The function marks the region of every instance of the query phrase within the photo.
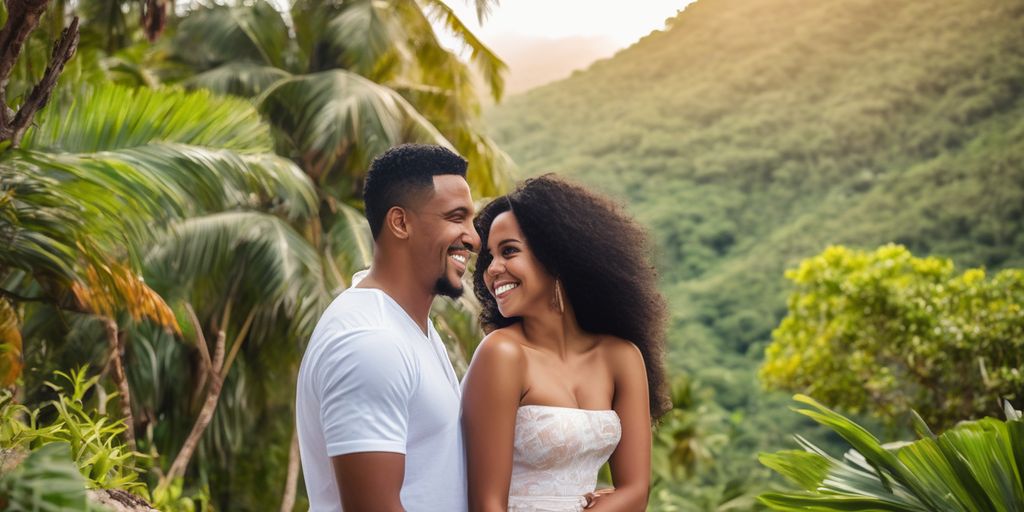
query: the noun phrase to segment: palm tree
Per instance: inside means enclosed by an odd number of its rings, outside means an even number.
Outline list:
[[[363,174],[373,156],[398,143],[416,141],[451,146],[470,160],[469,182],[477,196],[492,196],[506,189],[512,161],[483,133],[479,121],[480,107],[474,78],[466,64],[439,44],[431,22],[438,22],[457,35],[469,50],[471,61],[495,99],[501,96],[504,65],[461,22],[443,2],[405,0],[328,2],[297,0],[285,14],[263,0],[244,6],[212,6],[189,12],[175,27],[171,52],[174,60],[196,73],[181,80],[187,86],[252,98],[257,108],[273,128],[277,151],[295,161],[316,185],[321,214],[309,228],[313,249],[321,256],[323,276],[328,292],[343,289],[354,271],[369,265],[372,241],[360,211]],[[438,301],[433,316],[444,334],[455,365],[463,368],[481,334],[476,322],[472,297],[453,303]],[[212,425],[210,450],[203,458],[229,460],[231,439],[238,439],[241,413],[229,405],[218,412],[235,420]],[[297,368],[300,350],[278,359],[275,371]],[[252,373],[235,384],[258,387],[264,380]],[[293,433],[288,466],[297,470],[297,452]],[[481,0],[476,3],[481,17],[493,2]],[[245,404],[251,418],[254,400],[240,398],[234,403]],[[259,354],[243,349],[246,361]],[[244,397],[244,393],[235,390],[230,396]],[[294,473],[285,478],[294,483]],[[295,339],[305,341],[308,333]]]
[[[0,256],[0,282],[15,308],[0,308],[0,332],[19,334],[31,346],[46,338],[69,354],[98,339],[107,339],[108,348],[85,357],[112,362],[113,376],[122,394],[123,414],[141,434],[140,449],[177,457],[157,463],[158,491],[177,484],[195,454],[197,475],[210,475],[190,487],[212,486],[226,500],[235,484],[254,490],[251,502],[263,507],[285,468],[290,467],[283,508],[288,508],[296,481],[297,451],[291,426],[294,373],[303,343],[327,299],[346,285],[352,272],[369,264],[372,241],[359,209],[362,173],[373,155],[398,142],[423,141],[454,147],[470,159],[470,182],[477,196],[503,191],[512,161],[480,132],[478,102],[468,67],[437,43],[430,20],[440,21],[462,37],[493,96],[500,97],[502,65],[440,1],[359,2],[298,3],[287,18],[262,1],[247,7],[212,7],[192,12],[180,23],[174,49],[182,62],[201,73],[183,83],[251,97],[272,130],[259,122],[253,108],[238,100],[217,100],[206,94],[106,87],[81,91],[74,87],[57,90],[58,105],[44,111],[37,129],[27,133],[23,149],[0,156],[8,176],[0,195],[0,236],[54,235],[44,243],[26,242]],[[87,21],[80,58],[69,63],[71,79],[88,82],[115,80],[149,87],[175,69],[153,68],[153,55],[131,37],[106,38],[89,23],[118,2],[75,3]],[[457,366],[463,366],[479,337],[471,297],[457,303],[438,303],[435,314]],[[269,454],[259,464],[240,464],[243,445],[267,445]],[[50,358],[49,365],[70,365],[73,358]],[[20,330],[2,328],[11,317],[22,325]],[[481,17],[492,2],[478,0]],[[271,147],[299,165],[270,154]],[[86,315],[60,313],[73,306]],[[244,255],[244,266],[227,264]],[[102,317],[99,331],[89,318]]]
[[[373,156],[400,142],[420,141],[452,146],[470,161],[470,182],[476,195],[493,196],[506,188],[512,162],[482,131],[479,122],[480,106],[471,69],[438,42],[431,20],[442,23],[467,46],[472,62],[495,99],[502,95],[505,65],[471,33],[445,4],[438,0],[326,1],[296,0],[287,16],[263,0],[244,7],[215,6],[190,12],[179,24],[173,44],[173,57],[196,72],[184,80],[185,85],[254,98],[260,111],[275,129],[279,152],[292,157],[319,186],[323,201],[358,203],[362,175]],[[478,9],[486,9],[493,1],[477,1]]]
[[[0,253],[0,276],[5,346],[19,348],[20,342],[48,345],[34,348],[36,353],[48,353],[47,365],[40,365],[26,379],[28,389],[57,362],[62,349],[75,351],[76,364],[82,364],[79,342],[105,338],[110,346],[98,357],[101,368],[109,361],[121,398],[123,415],[128,425],[134,425],[128,381],[122,362],[126,338],[152,324],[171,334],[179,331],[178,313],[138,275],[139,261],[161,237],[159,226],[225,210],[259,210],[275,212],[278,222],[303,223],[316,216],[316,197],[310,180],[292,163],[273,154],[269,130],[247,101],[213,97],[210,93],[104,87],[82,87],[75,96],[40,113],[38,127],[28,132],[21,148],[0,154],[0,231],[6,243]],[[71,315],[69,330],[46,320]],[[98,318],[103,332],[98,336],[88,328]],[[16,376],[16,365],[7,364],[7,382]]]

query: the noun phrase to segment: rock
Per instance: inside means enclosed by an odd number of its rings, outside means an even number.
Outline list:
[[[114,512],[159,512],[142,498],[123,490],[117,489],[93,489],[87,491],[88,497],[90,501],[96,504],[104,506]]]

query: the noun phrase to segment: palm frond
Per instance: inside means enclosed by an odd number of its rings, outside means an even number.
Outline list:
[[[255,63],[293,71],[295,49],[290,38],[288,26],[278,11],[266,1],[258,1],[250,5],[240,6],[217,5],[194,10],[179,25],[174,44],[174,57],[200,70],[210,69],[233,62]]]
[[[83,87],[68,105],[51,104],[36,117],[39,126],[27,132],[23,147],[29,149],[69,152],[93,152],[129,148],[156,142],[177,143],[234,150],[240,152],[270,152],[273,146],[269,131],[250,104],[242,99],[215,96],[207,91],[188,92],[178,89],[152,89],[106,85],[94,87]]]
[[[230,151],[175,144],[152,144],[143,146],[99,153],[71,154],[49,154],[22,150],[11,161],[18,169],[39,179],[57,180],[64,193],[75,197],[85,217],[98,226],[112,227],[123,223],[130,234],[143,234],[149,231],[147,224],[200,213],[241,207],[275,209],[293,219],[309,218],[317,208],[316,196],[309,181],[294,164],[279,157],[263,154],[240,154]]]
[[[163,298],[146,285],[141,278],[128,265],[121,263],[98,264],[94,263],[86,266],[84,280],[72,283],[72,292],[85,309],[95,314],[109,318],[114,318],[124,309],[136,321],[147,319],[152,321],[157,325],[179,333],[176,317]]]
[[[228,94],[247,98],[257,96],[267,89],[276,82],[291,76],[288,72],[276,67],[244,62],[230,62],[188,77],[183,83],[186,87],[207,89],[219,94]]]
[[[431,316],[445,344],[450,359],[457,373],[461,376],[466,370],[473,353],[483,338],[484,334],[479,324],[480,305],[472,293],[472,285],[468,278],[463,280],[466,293],[454,300],[445,298],[435,300],[431,309]]]
[[[200,308],[231,302],[237,311],[257,310],[267,323],[288,322],[291,332],[309,335],[329,297],[323,282],[322,266],[316,249],[289,225],[273,215],[254,212],[226,212],[188,219],[174,224],[166,235],[162,236],[146,256],[143,264],[147,282],[171,300],[186,299]],[[258,336],[261,331],[254,322],[252,333]]]
[[[474,0],[477,16],[478,23],[482,25],[490,14],[493,8],[498,6],[500,4],[500,0]]]
[[[397,144],[404,142],[427,142],[452,147],[437,129],[396,92],[353,73],[340,69],[280,81],[257,100],[258,108],[279,133],[288,139],[304,169],[315,180],[322,183],[336,163],[352,176],[361,176],[374,156]]]
[[[337,67],[345,69],[378,82],[386,75],[386,70],[398,62],[409,61],[412,56],[406,44],[407,37],[404,28],[398,21],[392,12],[390,6],[374,0],[358,0],[353,2],[346,2],[342,7],[327,23],[321,35],[322,40],[338,58],[334,63]]]
[[[0,242],[0,267],[22,269],[30,272],[59,277],[68,280],[75,277],[75,263],[77,259],[76,242],[84,229],[81,214],[67,207],[75,199],[61,190],[55,179],[42,179],[23,172],[23,168],[0,162]]]
[[[495,101],[499,101],[504,93],[505,77],[508,67],[494,52],[480,41],[443,0],[420,0],[426,13],[433,22],[442,24],[449,32],[460,40],[470,52],[470,60],[480,73],[485,82],[489,87],[492,96]],[[490,2],[483,0],[476,1],[478,16],[481,22],[488,11]]]
[[[351,277],[355,272],[369,267],[372,261],[373,253],[373,237],[363,214],[354,208],[342,203],[334,205],[337,214],[332,225],[326,235],[325,248],[334,278],[341,285],[347,287],[350,283]]]

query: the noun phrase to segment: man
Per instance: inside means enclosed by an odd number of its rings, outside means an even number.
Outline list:
[[[373,263],[364,278],[337,297],[321,317],[304,355],[298,378],[296,415],[304,477],[312,511],[431,511],[458,512],[466,510],[465,465],[459,422],[460,393],[458,383],[446,351],[427,315],[435,294],[457,297],[463,292],[462,279],[470,253],[480,245],[472,223],[474,208],[466,176],[466,160],[439,146],[403,145],[384,152],[370,165],[364,189],[365,211],[375,243]]]

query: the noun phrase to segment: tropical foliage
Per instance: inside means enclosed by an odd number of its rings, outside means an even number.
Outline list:
[[[836,441],[804,416],[780,414],[786,398],[762,390],[755,374],[773,330],[787,313],[784,270],[836,243],[866,249],[897,241],[928,260],[890,246],[874,254],[835,250],[805,263],[787,318],[777,332],[764,376],[777,384],[899,423],[902,412],[916,406],[935,426],[994,412],[996,393],[1020,400],[1019,316],[1021,274],[1004,268],[1024,267],[1023,103],[1024,53],[1019,2],[947,1],[699,0],[670,21],[667,29],[567,80],[510,100],[481,121],[479,93],[501,96],[503,65],[440,0],[298,0],[279,10],[265,0],[227,5],[85,0],[49,4],[10,70],[3,97],[13,110],[41,97],[32,93],[73,15],[79,16],[77,45],[49,99],[15,145],[0,141],[0,385],[15,390],[5,398],[0,432],[31,450],[15,469],[0,468],[1,509],[84,508],[84,486],[128,486],[166,510],[303,508],[292,414],[294,371],[318,311],[371,257],[372,242],[359,209],[362,175],[370,158],[393,143],[415,141],[448,145],[469,157],[473,192],[478,199],[504,190],[514,167],[487,131],[531,173],[558,170],[624,199],[656,236],[664,290],[673,305],[671,367],[681,375],[672,390],[675,408],[655,431],[653,510],[751,510],[756,494],[777,485],[755,454],[776,449],[793,433],[826,452]],[[917,477],[876,462],[795,454],[807,485],[832,483],[831,470],[875,478],[861,489],[899,488],[899,499],[911,503],[917,486],[966,490],[1001,499],[981,478],[923,472],[910,458],[933,437],[926,434],[914,450],[890,452]],[[434,314],[457,368],[465,364],[480,338],[471,297],[457,302],[438,302]],[[978,462],[993,453],[954,438],[1001,437],[998,422],[983,420],[933,442]],[[434,27],[452,32],[465,46],[468,63],[440,45]],[[53,389],[54,371],[64,371],[85,393]],[[72,424],[91,440],[40,435]],[[863,460],[892,460],[860,439]],[[475,0],[480,19],[498,2]],[[988,269],[956,275],[951,264]],[[867,324],[875,338],[858,337],[855,326]],[[825,305],[827,316],[814,316],[814,301]],[[777,493],[764,499],[810,499]]]
[[[201,508],[262,509],[271,501],[288,510],[297,502],[298,455],[292,424],[293,381],[302,347],[322,309],[353,272],[368,265],[372,243],[360,211],[361,174],[373,155],[398,142],[422,141],[455,147],[471,158],[471,185],[479,196],[504,189],[512,162],[480,131],[476,93],[467,64],[436,42],[433,20],[455,32],[470,49],[470,59],[495,97],[500,96],[503,64],[472,35],[442,2],[309,2],[282,14],[265,3],[172,12],[164,39],[149,43],[164,27],[165,3],[85,2],[49,6],[13,67],[5,98],[19,100],[30,90],[69,14],[81,16],[81,43],[46,108],[35,113],[35,122],[14,145],[0,145],[0,284],[1,378],[14,389],[11,418],[39,415],[53,401],[45,382],[52,371],[89,365],[96,370],[77,373],[99,399],[75,405],[83,414],[112,405],[103,435],[120,438],[118,461],[143,472],[139,482],[104,481],[93,484],[130,487],[167,511]],[[465,362],[479,336],[470,302],[440,305],[435,314],[454,352]],[[232,74],[245,79],[257,52],[272,71],[266,90],[226,90],[207,79]],[[203,52],[186,44],[222,36]],[[373,34],[369,46],[353,46],[364,29]],[[483,0],[476,3],[481,18],[491,6]],[[20,490],[19,472],[6,482]],[[213,92],[253,97],[246,99],[215,96]],[[265,447],[260,457],[252,457],[252,446]]]
[[[107,403],[114,395],[98,397],[91,391],[99,379],[98,375],[87,377],[88,368],[84,367],[67,373],[57,371],[54,375],[60,384],[48,382],[48,386],[56,392],[56,398],[40,408],[29,410],[24,406],[16,404],[11,393],[5,391],[0,397],[0,441],[10,457],[20,456],[20,451],[35,450],[51,444],[65,444],[70,450],[68,460],[73,461],[85,479],[85,488],[119,488],[146,494],[145,484],[140,481],[135,455],[127,451],[120,439],[120,435],[126,428],[122,421],[111,419],[98,411],[106,410]],[[93,406],[86,406],[86,393],[100,401]]]
[[[868,253],[834,246],[785,274],[795,285],[789,300],[788,314],[774,332],[760,375],[771,386],[806,392],[831,405],[859,413],[868,413],[900,421],[913,406],[929,424],[945,429],[960,420],[996,415],[1001,410],[995,396],[1020,401],[1024,395],[1024,272],[1009,268],[986,280],[984,269],[971,269],[955,276],[952,260],[937,258],[914,258],[905,247],[889,245]]]
[[[833,430],[853,448],[840,459],[834,458],[818,447],[798,437],[803,450],[791,450],[761,455],[761,461],[801,488],[804,492],[766,493],[758,499],[773,510],[798,511],[882,510],[893,511],[1018,511],[1024,502],[1024,421],[1020,413],[1007,405],[1005,422],[992,418],[963,423],[938,435],[934,434],[919,416],[915,423],[920,439],[913,442],[884,445],[869,432],[849,419],[805,396],[799,395],[794,398],[806,406],[798,412]]]

